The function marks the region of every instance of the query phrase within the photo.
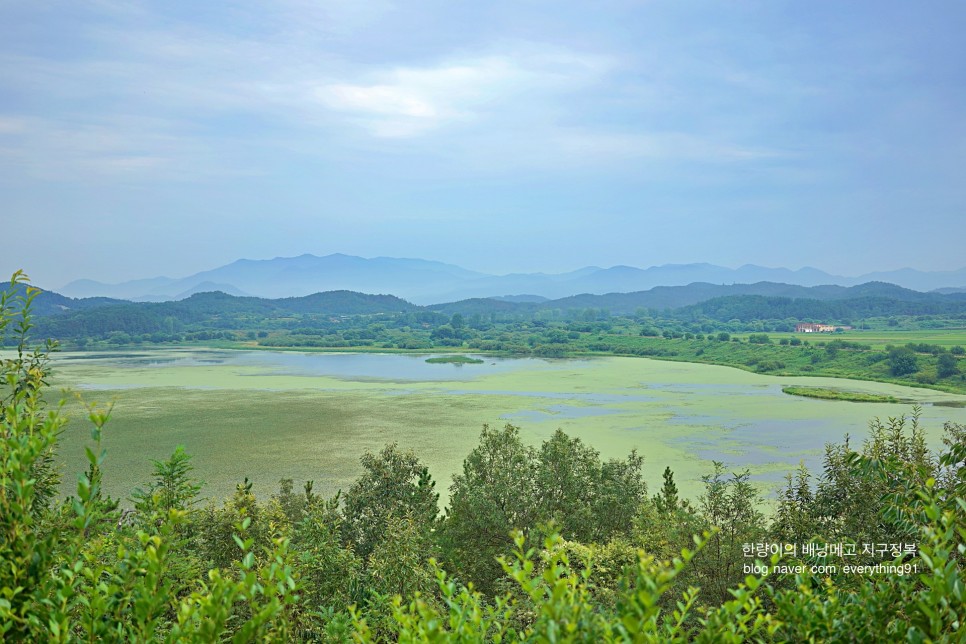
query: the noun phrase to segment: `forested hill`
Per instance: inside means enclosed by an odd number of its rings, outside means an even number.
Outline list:
[[[55,315],[88,309],[109,306],[113,304],[126,304],[130,302],[105,297],[71,298],[52,291],[43,290],[35,299],[33,305],[33,310],[36,315],[44,316]],[[14,293],[14,297],[25,295],[26,287],[22,284],[15,285],[11,290],[10,282],[0,282],[0,291]]]
[[[301,297],[273,300],[251,297],[240,297],[218,292],[198,293],[177,302],[140,303],[104,298],[72,299],[50,291],[44,291],[35,298],[33,307],[38,335],[57,338],[102,337],[113,332],[132,334],[170,333],[186,326],[199,330],[248,329],[258,327],[262,322],[309,314],[318,317],[405,313],[417,309],[415,305],[391,295],[372,295],[347,291],[334,291]]]
[[[186,311],[241,310],[303,313],[324,312],[336,315],[347,315],[400,312],[421,309],[437,311],[450,315],[501,312],[529,312],[539,310],[569,310],[590,308],[605,309],[614,314],[632,313],[641,308],[654,309],[676,309],[727,297],[752,295],[769,297],[826,301],[868,298],[931,304],[946,304],[966,301],[966,291],[956,290],[921,292],[882,282],[871,282],[851,287],[831,285],[808,287],[772,282],[724,285],[697,282],[684,286],[662,286],[643,291],[600,295],[584,294],[550,300],[533,296],[505,296],[489,298],[477,298],[424,306],[418,306],[392,295],[371,295],[345,290],[328,291],[305,296],[274,299],[232,295],[219,291],[197,293],[183,300],[157,303],[144,303],[103,297],[71,298],[46,289],[35,299],[34,312],[39,315],[54,315],[113,305],[161,306],[172,309],[182,303]],[[6,288],[8,284],[0,281],[0,288]],[[24,287],[18,286],[21,295]]]
[[[401,312],[416,309],[415,305],[392,295],[373,295],[343,290],[312,294],[307,296],[275,299],[231,295],[220,291],[196,293],[182,300],[156,303],[137,302],[105,297],[71,298],[52,291],[42,289],[33,302],[33,313],[40,316],[63,315],[96,308],[109,308],[115,311],[126,308],[189,314],[207,314],[223,312],[282,313],[328,312],[334,315],[347,315]],[[19,283],[15,288],[16,295],[23,296],[26,288]],[[9,290],[10,282],[0,282],[0,290]]]
[[[271,300],[284,310],[299,313],[329,312],[334,315],[351,315],[385,313],[398,313],[411,311],[421,308],[407,301],[392,295],[373,295],[344,290],[317,293],[302,297],[296,297]]]
[[[742,321],[787,319],[802,320],[829,320],[836,321],[861,319],[873,317],[941,315],[954,316],[966,313],[966,299],[897,300],[892,298],[868,296],[848,299],[823,301],[811,299],[763,296],[759,295],[740,295],[715,298],[701,303],[676,309],[670,313],[672,317],[682,320],[704,318],[721,321],[736,320]]]
[[[699,283],[683,287],[661,287],[642,292],[578,296],[540,302],[482,298],[431,306],[418,306],[392,295],[371,295],[349,291],[334,291],[274,300],[221,293],[198,293],[177,302],[132,302],[102,298],[73,299],[46,290],[34,299],[35,336],[75,341],[80,346],[91,340],[107,340],[120,344],[133,340],[163,342],[186,340],[228,340],[269,338],[258,343],[294,342],[303,346],[334,346],[372,344],[385,333],[372,325],[396,328],[406,337],[382,339],[382,345],[422,349],[463,336],[466,332],[449,326],[457,316],[479,331],[495,323],[586,317],[591,310],[594,317],[623,316],[654,324],[657,317],[663,320],[661,328],[683,325],[728,326],[731,331],[740,329],[734,325],[768,320],[771,330],[792,330],[797,321],[821,321],[845,325],[868,318],[888,318],[900,316],[940,316],[950,318],[966,318],[966,293],[923,293],[880,282],[845,288],[839,286],[803,287],[761,282],[726,286]],[[429,345],[411,335],[434,334]],[[339,333],[323,341],[318,337]],[[357,330],[346,333],[346,324]]]
[[[98,298],[73,299],[45,290],[34,301],[38,333],[55,338],[105,337],[113,333],[173,335],[176,330],[211,331],[217,332],[271,328],[317,328],[343,317],[362,316],[407,316],[398,322],[409,327],[444,324],[455,314],[468,318],[495,320],[525,320],[549,312],[566,317],[591,309],[614,315],[658,314],[667,319],[723,321],[778,320],[814,320],[836,322],[883,316],[966,315],[966,293],[923,293],[888,284],[874,282],[853,287],[826,286],[808,287],[762,282],[756,284],[727,286],[698,283],[683,287],[662,287],[634,293],[577,296],[539,302],[481,298],[425,307],[418,306],[392,295],[372,295],[348,291],[332,291],[301,297],[270,299],[231,295],[220,292],[197,293],[181,301],[156,303],[136,302]]]
[[[966,293],[925,293],[881,282],[873,282],[851,287],[833,285],[808,287],[769,282],[760,282],[753,284],[718,285],[707,283],[694,283],[686,286],[658,287],[645,291],[599,295],[586,294],[539,302],[522,302],[477,298],[427,307],[450,315],[457,313],[468,315],[498,311],[532,312],[539,310],[578,310],[590,308],[604,309],[613,314],[631,314],[641,309],[663,310],[668,309],[679,309],[715,300],[725,301],[739,301],[742,296],[756,296],[770,298],[778,304],[778,300],[807,300],[821,302],[858,300],[872,298],[889,302],[923,304],[923,315],[932,306],[938,312],[950,312],[943,308],[951,305],[954,310],[962,310],[962,303],[966,302]],[[764,318],[787,317],[783,315],[765,315]]]

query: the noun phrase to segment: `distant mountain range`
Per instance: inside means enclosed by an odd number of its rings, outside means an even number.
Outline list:
[[[795,270],[747,265],[734,269],[704,263],[663,265],[644,269],[627,266],[589,267],[561,274],[532,273],[493,275],[471,271],[457,266],[428,260],[379,257],[370,259],[336,253],[322,257],[306,254],[297,257],[262,260],[241,259],[230,264],[182,278],[159,277],[109,284],[83,279],[74,281],[59,289],[60,293],[75,298],[105,297],[137,301],[159,301],[180,300],[201,292],[220,291],[231,295],[270,298],[298,297],[320,292],[342,290],[370,293],[389,293],[421,305],[477,298],[500,298],[509,303],[531,303],[586,294],[631,293],[662,287],[678,287],[696,283],[715,285],[746,285],[766,282],[805,287],[828,285],[846,287],[872,282],[885,282],[917,291],[942,289],[943,293],[966,292],[966,268],[953,271],[925,272],[907,268],[894,271],[869,273],[855,277],[835,276],[810,267]]]

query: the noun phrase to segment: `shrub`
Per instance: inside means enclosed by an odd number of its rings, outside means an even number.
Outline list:
[[[56,482],[50,459],[59,432],[65,421],[58,409],[47,409],[44,400],[52,342],[34,350],[28,346],[32,303],[40,291],[27,286],[20,296],[17,289],[27,281],[20,271],[13,276],[10,289],[0,295],[0,338],[13,327],[17,357],[0,360],[0,441],[0,586],[0,638],[10,641],[65,641],[69,640],[152,641],[158,639],[192,642],[216,641],[232,635],[238,639],[283,641],[293,637],[293,621],[285,617],[299,599],[286,540],[278,539],[257,566],[252,540],[246,538],[249,518],[236,525],[234,537],[241,560],[229,570],[209,572],[204,582],[193,577],[194,592],[179,594],[181,569],[172,549],[186,520],[186,511],[178,507],[191,489],[182,485],[185,462],[176,454],[169,469],[159,467],[165,481],[142,495],[139,504],[152,512],[135,526],[127,529],[115,503],[101,493],[101,468],[106,454],[100,447],[101,432],[111,413],[92,405],[88,408],[93,448],[87,448],[88,471],[77,483],[76,496],[53,508],[49,507]]]
[[[899,377],[917,372],[919,368],[916,356],[910,348],[896,348],[891,350],[888,355],[889,368],[892,375]]]
[[[952,353],[942,353],[937,360],[937,374],[939,378],[946,378],[960,374],[957,360]]]

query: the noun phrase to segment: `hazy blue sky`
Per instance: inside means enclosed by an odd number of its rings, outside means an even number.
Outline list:
[[[810,265],[845,275],[892,268],[949,269],[966,266],[966,2],[820,1],[431,1],[300,0],[205,2],[114,0],[0,0],[0,271],[26,268],[37,284],[55,288],[79,276],[114,281],[165,274],[176,278],[238,259],[333,253],[433,258],[488,272],[563,271],[586,265],[650,265],[704,261],[734,267],[747,263],[795,268]]]

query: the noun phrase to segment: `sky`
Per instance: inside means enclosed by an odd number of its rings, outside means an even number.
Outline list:
[[[514,1],[210,0],[203,2],[120,0],[0,0],[0,276],[24,268],[37,284],[51,289],[81,277],[110,282],[161,275],[181,277],[243,258],[330,254],[426,258],[489,273],[569,271],[579,267],[704,262],[722,265],[813,266],[842,276],[903,267],[946,271],[966,266],[966,4],[961,2],[740,0],[711,2],[680,0]]]

